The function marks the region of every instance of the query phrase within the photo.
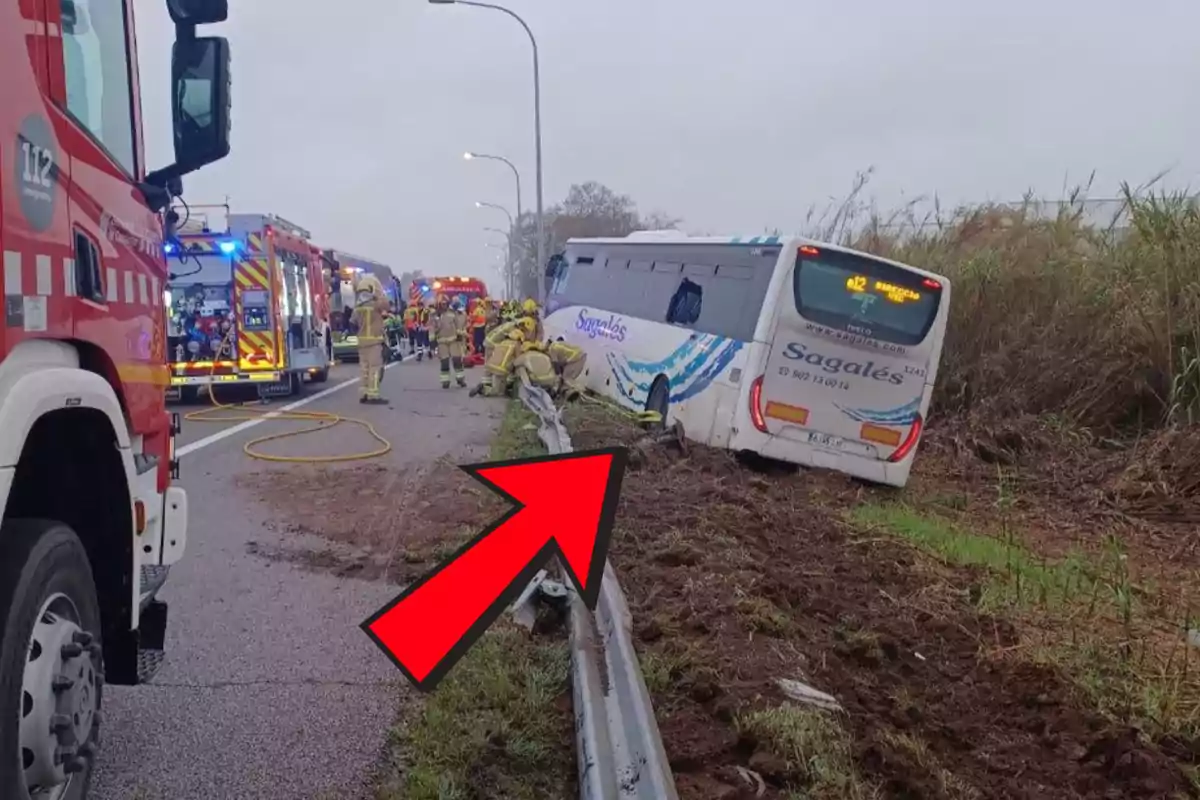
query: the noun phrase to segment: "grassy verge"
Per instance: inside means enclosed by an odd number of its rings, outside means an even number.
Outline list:
[[[392,734],[389,773],[375,794],[378,800],[474,800],[478,798],[503,798],[507,800],[551,800],[573,796],[574,740],[570,709],[569,658],[566,640],[560,635],[536,636],[502,618],[488,631],[431,696],[409,703]],[[537,419],[514,400],[509,406],[492,446],[491,456],[495,460],[538,454],[541,448],[535,431],[526,427]]]
[[[1038,555],[1014,531],[991,532],[966,528],[933,512],[908,505],[867,503],[851,509],[846,516],[863,531],[884,531],[951,566],[973,568],[978,576],[966,589],[971,602],[983,613],[1006,617],[1021,629],[1021,648],[1004,648],[993,655],[1022,657],[1036,663],[1051,665],[1070,678],[1086,700],[1105,715],[1153,735],[1191,740],[1200,735],[1200,658],[1186,642],[1184,632],[1193,624],[1182,611],[1177,619],[1163,618],[1152,588],[1134,584],[1120,538],[1106,535],[1096,555],[1072,552],[1058,559]]]

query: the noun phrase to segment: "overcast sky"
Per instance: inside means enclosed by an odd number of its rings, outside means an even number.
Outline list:
[[[1019,197],[1028,188],[1050,197],[1098,172],[1093,196],[1111,195],[1121,180],[1142,181],[1167,168],[1176,187],[1200,185],[1200,49],[1195,46],[1200,7],[1194,0],[1052,0],[985,3],[962,0],[864,0],[839,4],[787,0],[511,0],[534,31],[541,49],[545,205],[559,201],[571,183],[594,179],[633,197],[643,211],[661,210],[685,219],[684,229],[733,234],[799,229],[809,208],[846,194],[857,171],[875,167],[869,191],[883,206],[936,191],[947,203]],[[184,179],[186,200],[219,203],[228,194],[235,211],[271,211],[311,230],[320,246],[345,249],[405,270],[486,276],[497,252],[484,246],[501,238],[483,227],[508,227],[502,213],[474,208],[475,199],[516,207],[513,177],[502,163],[461,160],[465,149],[508,156],[521,170],[524,206],[535,203],[531,52],[517,22],[495,11],[410,0],[349,0],[303,3],[292,0],[231,0],[231,20],[208,31],[229,38],[233,49],[233,151],[228,158]],[[169,54],[172,32],[163,0],[135,0],[150,164],[170,161]]]

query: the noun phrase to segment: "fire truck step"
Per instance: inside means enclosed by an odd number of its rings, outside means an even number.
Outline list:
[[[262,384],[259,388],[261,397],[285,397],[290,396],[293,392],[293,387],[290,380],[286,380],[275,383],[268,383]]]
[[[165,659],[165,653],[163,650],[141,649],[138,653],[137,665],[138,683],[144,683],[150,681],[158,671]]]

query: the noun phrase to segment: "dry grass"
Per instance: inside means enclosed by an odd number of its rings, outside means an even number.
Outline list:
[[[863,174],[846,200],[814,221],[822,236],[945,275],[953,284],[950,322],[934,405],[939,414],[982,411],[997,418],[1015,414],[1055,414],[1097,431],[1144,431],[1168,424],[1200,423],[1200,210],[1187,195],[1124,189],[1123,225],[1100,228],[1088,226],[1084,218],[1085,187],[1073,192],[1051,218],[1031,199],[1016,207],[985,206],[917,214],[913,206],[883,215],[861,197],[868,177]]]

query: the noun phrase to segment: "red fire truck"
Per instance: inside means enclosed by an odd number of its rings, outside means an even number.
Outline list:
[[[0,62],[4,85],[0,107],[0,251],[3,257],[4,323],[0,351],[0,798],[85,798],[98,742],[104,684],[135,684],[150,678],[163,656],[167,606],[155,598],[170,565],[182,557],[187,540],[187,496],[179,486],[174,444],[180,420],[167,412],[162,287],[168,278],[162,243],[172,235],[171,198],[182,193],[181,177],[229,154],[229,49],[226,39],[196,37],[196,26],[226,20],[228,0],[165,0],[177,31],[172,53],[174,165],[151,172],[145,163],[132,4],[76,0],[0,0]]]
[[[166,245],[169,254],[176,255],[167,289],[168,356],[171,373],[170,398],[194,394],[199,386],[255,384],[261,397],[294,395],[305,381],[322,382],[328,379],[330,360],[330,328],[324,271],[319,249],[310,244],[311,234],[291,222],[272,214],[230,214],[228,205],[185,207],[187,219],[181,223],[178,238]]]

